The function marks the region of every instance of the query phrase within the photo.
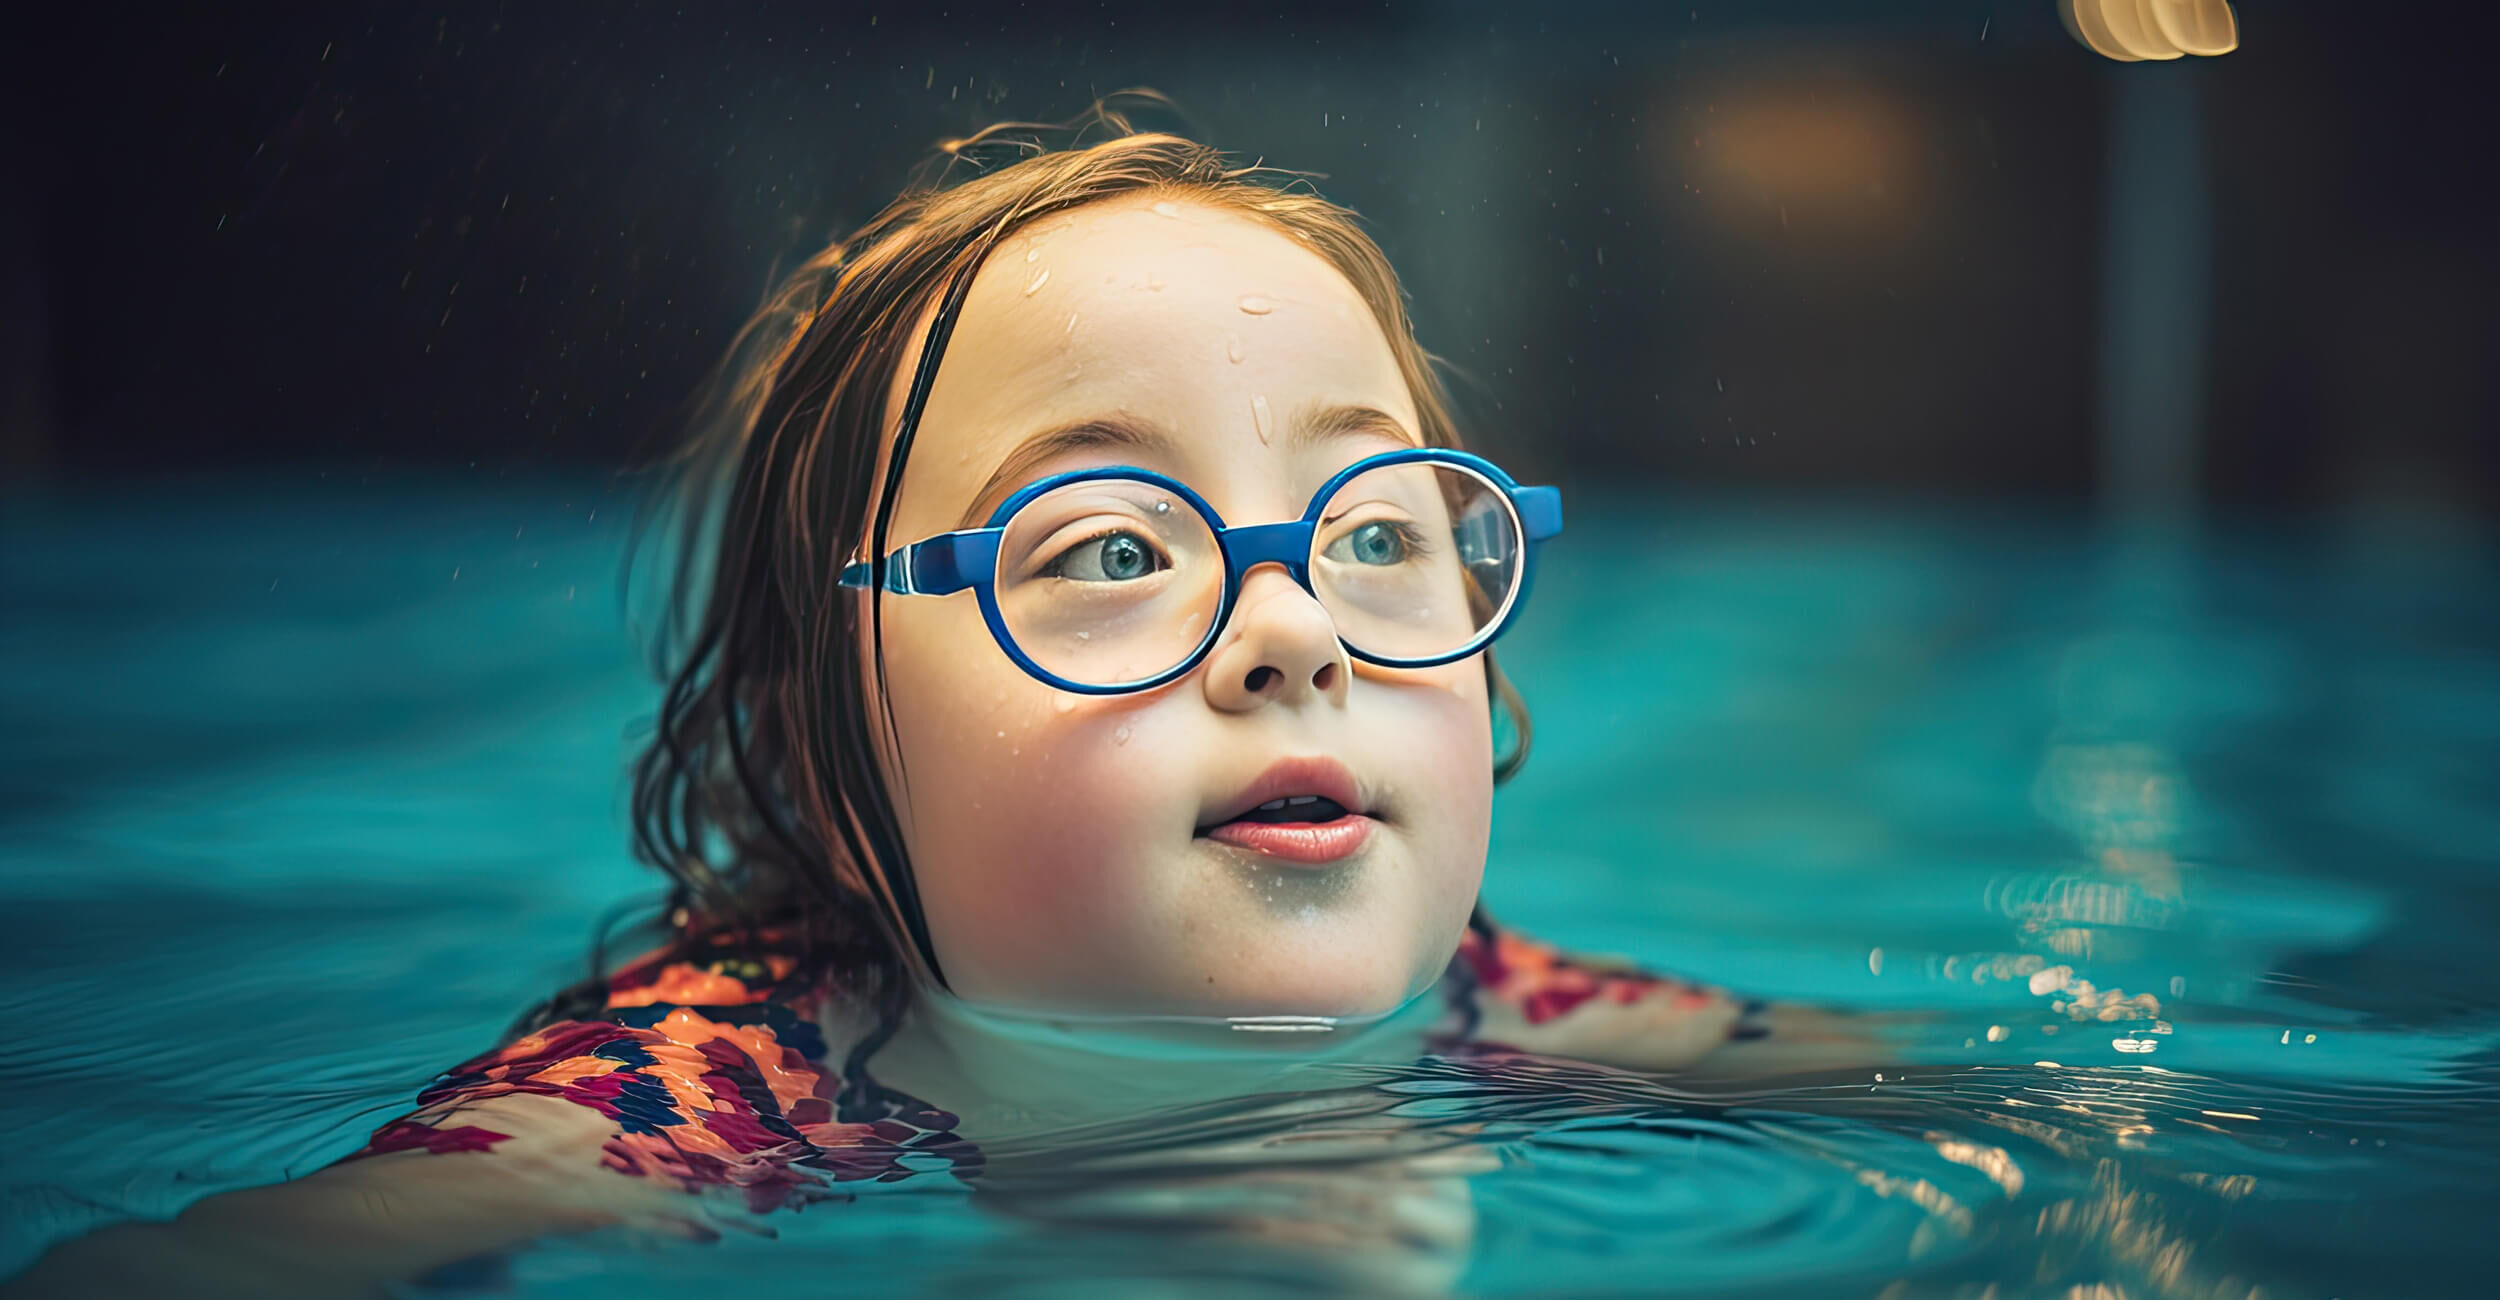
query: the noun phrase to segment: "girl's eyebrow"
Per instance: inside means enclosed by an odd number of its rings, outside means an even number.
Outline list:
[[[1084,418],[1031,435],[1005,456],[966,508],[958,528],[980,527],[1004,498],[1033,479],[1039,466],[1070,452],[1113,448],[1174,458],[1177,439],[1161,426],[1125,412]],[[1300,407],[1290,418],[1286,436],[1288,450],[1297,450],[1316,443],[1354,437],[1386,437],[1410,445],[1421,445],[1420,440],[1389,413],[1368,405],[1312,402]]]
[[[1175,442],[1161,427],[1122,412],[1083,419],[1032,435],[1008,453],[967,506],[958,528],[979,527],[1006,496],[1033,479],[1035,468],[1069,452],[1114,447],[1149,453],[1170,453]]]

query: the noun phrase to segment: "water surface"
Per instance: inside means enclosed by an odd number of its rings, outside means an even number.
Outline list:
[[[592,1237],[521,1255],[500,1282],[524,1294],[887,1294],[904,1290],[1249,1295],[1304,1289],[1527,1294],[2252,1297],[2477,1293],[2500,1179],[2500,967],[2486,942],[2500,907],[2500,613],[2488,540],[2423,524],[2251,521],[2172,535],[2130,534],[2071,519],[1826,506],[1690,509],[1580,497],[1504,656],[1535,710],[1536,757],[1498,802],[1488,902],[1520,929],[1761,993],[1916,1018],[1899,1060],[1825,1077],[1758,1082],[1643,1079],[1559,1063],[1452,1061],[1311,1081],[1307,1094],[1177,1110],[1049,1148],[1003,1150],[977,1194],[944,1175],[876,1186],[702,1246]],[[614,584],[626,499],[597,484],[302,477],[278,485],[194,484],[15,503],[0,519],[0,903],[12,919],[0,981],[15,1048],[0,1063],[0,1273],[85,1228],[316,1168],[354,1148],[437,1070],[488,1045],[521,1005],[573,974],[598,915],[653,888],[627,856],[619,770],[654,697],[629,647]]]

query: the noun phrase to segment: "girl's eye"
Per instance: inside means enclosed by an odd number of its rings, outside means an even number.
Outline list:
[[[1424,549],[1420,533],[1412,524],[1394,520],[1376,520],[1364,524],[1337,538],[1322,552],[1324,557],[1335,561],[1373,566],[1386,566],[1404,563]]]
[[[1043,571],[1046,575],[1075,581],[1098,582],[1130,582],[1172,566],[1156,548],[1135,533],[1123,530],[1109,533],[1077,543],[1052,561]]]

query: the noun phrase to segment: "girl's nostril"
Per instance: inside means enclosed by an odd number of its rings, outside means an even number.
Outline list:
[[[1262,666],[1252,670],[1244,680],[1245,689],[1254,694],[1264,691],[1271,680],[1278,675],[1274,668],[1266,666]]]
[[[1312,678],[1313,687],[1324,694],[1332,689],[1338,669],[1336,662],[1332,662],[1321,667]]]

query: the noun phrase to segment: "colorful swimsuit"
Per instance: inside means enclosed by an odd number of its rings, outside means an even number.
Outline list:
[[[662,952],[630,965],[610,981],[602,1015],[550,1024],[445,1073],[420,1094],[415,1112],[381,1127],[353,1158],[409,1149],[452,1152],[490,1149],[509,1135],[461,1120],[463,1110],[492,1098],[528,1093],[560,1098],[598,1111],[617,1127],[602,1149],[607,1167],[682,1189],[739,1187],[757,1212],[825,1194],[831,1184],[901,1178],[945,1169],[972,1178],[982,1164],[978,1148],[953,1133],[956,1117],[860,1077],[847,1080],[819,1025],[832,990],[794,978],[796,962],[780,956],[686,960]],[[1437,1049],[1551,1051],[1589,1056],[1572,1035],[1595,1007],[1654,1009],[1669,1025],[1692,1027],[1696,1044],[1761,1036],[1760,1003],[1736,1003],[1717,990],[1627,969],[1612,969],[1566,958],[1549,946],[1489,928],[1469,931],[1442,985],[1455,1015]]]

